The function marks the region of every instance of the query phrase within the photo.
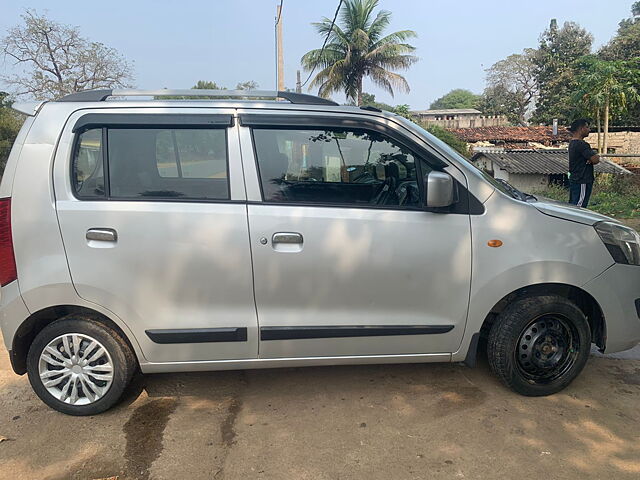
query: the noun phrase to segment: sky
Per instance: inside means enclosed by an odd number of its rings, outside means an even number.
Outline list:
[[[0,36],[5,36],[9,28],[21,22],[20,15],[27,9],[34,9],[58,22],[79,27],[83,36],[116,49],[134,65],[136,88],[190,88],[199,80],[210,80],[231,89],[239,82],[253,80],[263,89],[275,90],[276,78],[274,22],[278,0],[154,0],[112,0],[108,2],[84,2],[64,0],[0,0]],[[395,99],[366,80],[364,91],[375,94],[376,100],[392,104],[409,104],[412,109],[426,109],[432,101],[454,88],[465,88],[481,94],[485,83],[485,69],[509,55],[537,45],[540,34],[554,17],[561,23],[574,20],[593,34],[595,48],[605,44],[615,33],[621,19],[628,17],[633,0],[538,0],[531,2],[508,0],[380,0],[379,6],[393,13],[389,32],[407,29],[416,31],[419,37],[412,40],[420,61],[403,73],[411,88],[409,93],[396,92]],[[339,0],[283,0],[283,29],[286,85],[293,90],[302,55],[312,49],[321,47],[324,38],[316,33],[311,23],[334,14]],[[15,73],[15,68],[9,60],[0,58],[0,73]],[[334,100],[345,101],[342,95],[334,95]]]

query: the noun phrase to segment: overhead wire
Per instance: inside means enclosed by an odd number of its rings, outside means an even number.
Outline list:
[[[324,50],[331,34],[334,26],[341,7],[344,0],[340,0],[340,1],[334,15],[329,31],[324,41],[318,58],[321,58]],[[310,71],[309,75],[305,81],[301,86],[302,88],[307,84],[316,68],[315,65],[311,71]]]
[[[278,16],[276,20],[275,24],[276,28],[278,24],[279,23],[282,11],[283,4],[283,0],[281,0],[280,3]]]

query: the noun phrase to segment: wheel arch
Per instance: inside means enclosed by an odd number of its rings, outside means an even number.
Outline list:
[[[472,340],[464,362],[471,366],[475,365],[477,353],[486,351],[486,342],[490,329],[500,313],[512,302],[525,298],[546,295],[557,295],[572,301],[585,315],[589,323],[592,337],[591,341],[596,344],[600,351],[604,352],[606,345],[606,321],[601,307],[592,295],[579,287],[562,283],[540,283],[519,288],[507,294],[497,302],[485,317],[479,331],[474,334],[475,341]]]
[[[94,320],[105,325],[114,330],[123,338],[133,353],[139,363],[138,352],[126,332],[115,322],[104,314],[93,309],[87,307],[76,305],[58,305],[45,308],[31,314],[18,328],[13,337],[11,353],[11,361],[12,367],[15,373],[21,375],[25,374],[27,370],[27,355],[30,347],[37,334],[49,324],[59,319],[71,314],[75,314],[89,316]]]

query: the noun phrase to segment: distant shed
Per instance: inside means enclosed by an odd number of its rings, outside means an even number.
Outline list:
[[[552,183],[563,184],[567,183],[567,175],[569,168],[568,151],[563,149],[487,149],[475,153],[472,160],[477,166],[490,174],[497,179],[504,179],[517,188],[526,191],[534,191],[545,187]],[[595,173],[623,174],[632,174],[629,170],[609,161],[601,161],[595,168]]]

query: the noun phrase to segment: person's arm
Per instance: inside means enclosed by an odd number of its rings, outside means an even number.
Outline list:
[[[586,163],[594,165],[598,164],[600,162],[600,158],[596,151],[592,149],[590,145],[586,141],[582,141],[581,148],[581,155],[586,159]]]

